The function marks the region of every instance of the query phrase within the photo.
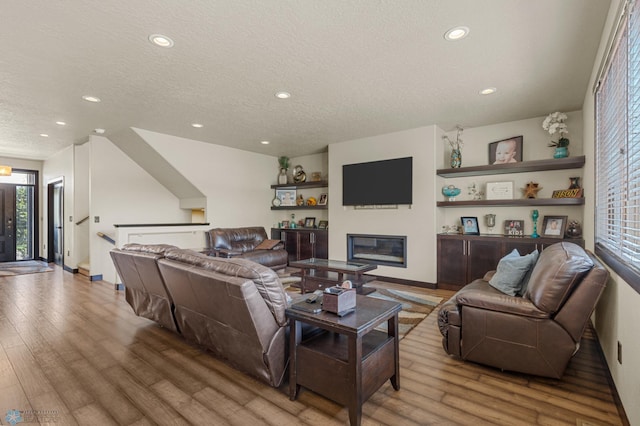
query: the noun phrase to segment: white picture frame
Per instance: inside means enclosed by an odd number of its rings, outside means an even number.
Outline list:
[[[485,191],[486,199],[489,200],[509,200],[513,199],[513,193],[514,185],[513,181],[504,181],[500,182],[487,182]]]
[[[295,189],[276,189],[276,197],[281,200],[280,206],[296,206],[296,202],[297,192]]]

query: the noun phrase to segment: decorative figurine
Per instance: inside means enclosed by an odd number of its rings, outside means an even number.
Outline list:
[[[579,183],[580,177],[570,177],[569,179],[570,181],[570,185],[568,189],[580,189],[581,187]]]
[[[295,183],[301,183],[306,181],[306,174],[303,170],[302,166],[300,165],[296,165],[293,170],[293,179]]]
[[[472,184],[468,186],[468,194],[473,196],[473,200],[482,200],[482,197],[485,193],[477,188],[475,183],[472,183]]]
[[[534,199],[537,198],[537,194],[542,188],[541,186],[540,188],[538,183],[530,182],[528,183],[527,183],[525,188],[522,188],[524,198]]]
[[[531,238],[539,238],[540,236],[537,232],[537,222],[539,215],[539,214],[538,210],[533,210],[532,214],[533,226],[533,232],[531,236]]]
[[[580,222],[576,220],[571,220],[568,224],[567,228],[565,232],[566,237],[571,238],[580,238],[582,235],[582,230]]]
[[[296,200],[296,205],[299,206],[304,206],[305,202],[305,201],[302,194],[300,194]]]

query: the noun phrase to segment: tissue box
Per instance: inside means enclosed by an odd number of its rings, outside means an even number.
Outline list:
[[[341,316],[353,311],[356,305],[356,293],[355,289],[349,289],[337,287],[329,287],[323,294],[322,310],[334,313]]]

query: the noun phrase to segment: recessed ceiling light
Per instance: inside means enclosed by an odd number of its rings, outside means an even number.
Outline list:
[[[64,126],[67,124],[67,123],[63,121],[57,121],[55,122],[57,125]]]
[[[289,92],[281,91],[275,94],[276,97],[280,99],[287,99],[291,97],[291,95]]]
[[[96,103],[101,102],[101,99],[95,96],[87,95],[83,96],[82,95],[82,99],[89,102],[92,102]]]
[[[49,137],[49,135],[44,133],[41,133],[40,136],[42,137],[46,137],[44,138]]]
[[[494,87],[489,87],[479,91],[480,94],[483,95],[489,95],[494,93],[498,90]]]
[[[261,144],[266,145],[270,144],[270,141],[264,140],[260,142]]]
[[[191,126],[195,128],[200,128],[204,127],[203,124],[197,123],[192,123]]]
[[[172,39],[164,35],[158,34],[153,34],[148,37],[148,38],[152,43],[160,47],[169,48],[174,46],[174,43]]]
[[[464,26],[460,26],[449,29],[444,35],[444,38],[449,41],[454,41],[462,39],[466,37],[469,33],[469,28]]]

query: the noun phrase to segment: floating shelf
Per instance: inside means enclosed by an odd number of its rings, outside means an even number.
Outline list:
[[[280,184],[275,184],[271,185],[271,189],[283,189],[288,188],[292,189],[303,188],[313,188],[328,187],[328,181],[311,181],[309,182],[294,183]]]
[[[273,206],[272,205],[271,210],[325,210],[329,207],[326,205],[317,205],[315,206],[277,206],[279,207]]]
[[[539,199],[524,199],[502,200],[477,200],[455,201],[443,201],[437,202],[437,207],[458,207],[481,206],[557,206],[580,205],[584,205],[586,199],[582,198],[541,198]]]
[[[576,157],[570,157],[559,159],[551,159],[527,161],[502,165],[493,165],[477,166],[456,168],[438,169],[437,175],[443,177],[461,177],[515,173],[519,173],[551,170],[574,169],[583,167],[585,163],[585,156],[578,156]]]

